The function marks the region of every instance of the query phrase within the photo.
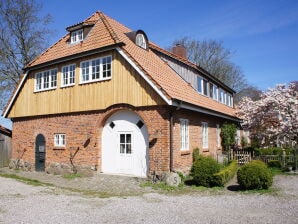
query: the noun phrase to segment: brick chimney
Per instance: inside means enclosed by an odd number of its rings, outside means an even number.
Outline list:
[[[173,47],[172,50],[173,54],[174,54],[181,57],[185,59],[187,59],[187,54],[186,49],[183,45],[178,43],[179,44],[175,44],[177,45]]]

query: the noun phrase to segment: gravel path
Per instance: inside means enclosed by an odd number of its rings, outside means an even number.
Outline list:
[[[4,178],[0,177],[0,223],[114,223],[225,223],[234,224],[243,223],[276,223],[291,224],[298,223],[298,175],[293,176],[279,176],[275,177],[274,188],[281,188],[277,193],[267,194],[244,193],[232,192],[225,190],[219,193],[196,193],[176,196],[153,193],[146,193],[139,196],[125,197],[100,198],[83,196],[78,193],[73,193],[53,187],[36,187],[27,185],[12,179]]]

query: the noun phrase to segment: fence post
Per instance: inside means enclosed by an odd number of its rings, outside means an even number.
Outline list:
[[[286,154],[285,149],[282,149],[282,155],[283,165],[283,169],[287,168],[286,167]]]

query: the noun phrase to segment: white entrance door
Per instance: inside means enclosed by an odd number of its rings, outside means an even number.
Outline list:
[[[138,115],[130,111],[121,111],[112,115],[107,121],[103,129],[102,140],[102,172],[106,173],[115,174],[122,174],[143,177],[147,177],[148,157],[148,137],[147,130],[145,125]]]

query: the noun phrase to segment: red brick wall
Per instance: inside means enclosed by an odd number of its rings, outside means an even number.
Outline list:
[[[224,119],[196,112],[181,109],[174,113],[174,169],[179,170],[184,172],[188,172],[192,164],[192,153],[194,148],[200,148],[200,154],[205,155],[209,155],[216,159],[217,159],[217,153],[221,152],[221,147],[218,147],[217,144],[216,125],[218,124],[221,126],[226,120]],[[185,151],[182,151],[180,145],[181,144],[180,139],[180,119],[189,119],[189,150]],[[202,122],[208,123],[208,148],[203,150],[202,143]]]
[[[59,163],[70,164],[70,151],[75,149],[80,148],[74,160],[75,165],[94,167],[101,170],[101,137],[104,124],[107,119],[118,110],[127,109],[135,111],[143,120],[147,127],[149,139],[149,164],[150,174],[155,170],[158,174],[162,171],[169,171],[170,161],[170,151],[169,130],[170,124],[169,119],[170,115],[170,111],[168,107],[157,106],[137,108],[126,105],[116,105],[103,111],[70,114],[51,116],[45,116],[17,119],[13,120],[12,153],[12,158],[19,158],[23,151],[25,150],[23,161],[29,162],[34,168],[35,160],[35,139],[38,134],[44,134],[46,141],[46,167],[53,163]],[[173,144],[174,170],[189,171],[192,164],[192,153],[194,148],[199,148],[201,154],[210,155],[216,158],[218,151],[216,135],[216,124],[222,125],[225,120],[196,112],[179,109],[174,112],[173,139]],[[180,118],[189,119],[189,151],[181,151],[180,146]],[[54,147],[54,133],[66,133],[66,148],[63,149]],[[208,149],[202,149],[202,122],[208,122],[209,140],[209,145]]]
[[[160,107],[146,107],[137,109],[126,105],[119,105],[110,108],[105,111],[90,112],[51,116],[44,116],[18,119],[14,119],[13,124],[13,149],[12,158],[19,158],[25,150],[22,160],[30,163],[34,168],[35,160],[35,139],[38,134],[44,134],[46,141],[46,166],[52,163],[70,163],[70,151],[75,149],[80,148],[74,160],[76,165],[95,167],[100,170],[101,168],[101,138],[103,126],[107,118],[120,109],[127,109],[134,110],[144,121],[147,127],[148,131],[150,145],[149,152],[149,156],[150,172],[154,171],[167,171],[169,168],[169,140],[168,142],[169,128],[167,109]],[[66,133],[66,148],[54,148],[54,133]]]

